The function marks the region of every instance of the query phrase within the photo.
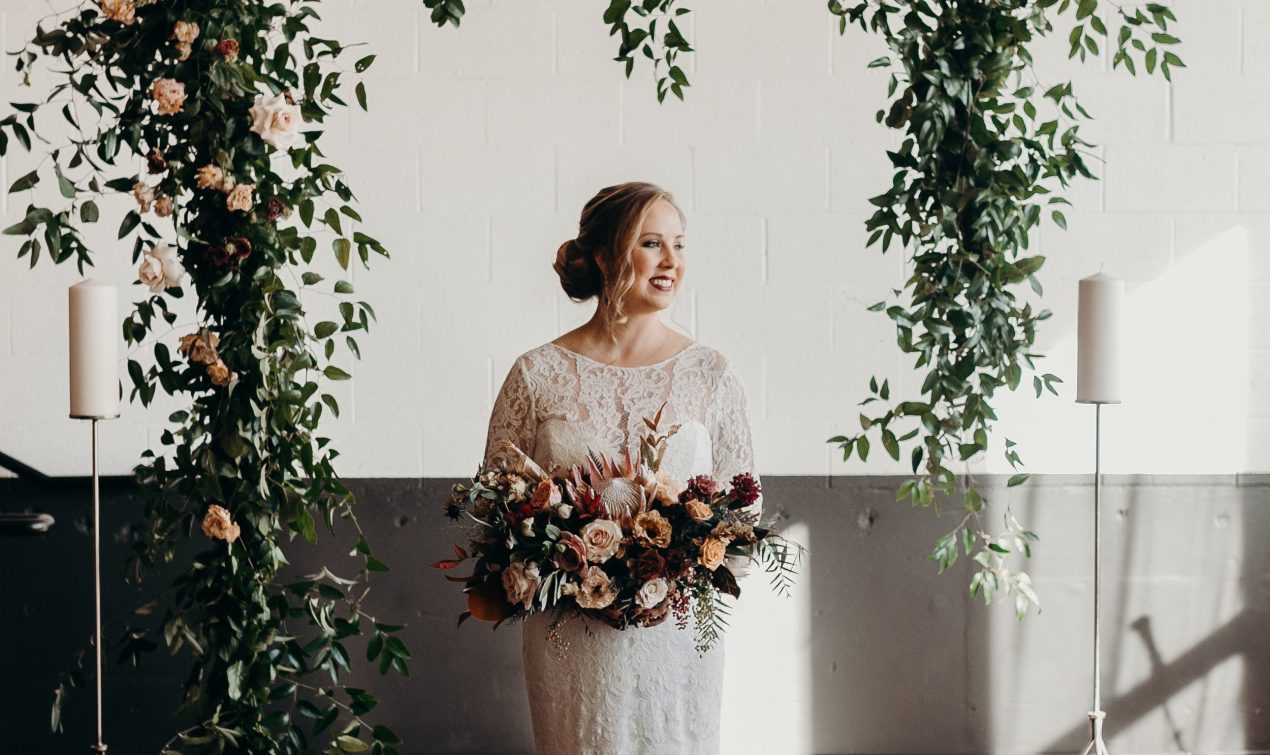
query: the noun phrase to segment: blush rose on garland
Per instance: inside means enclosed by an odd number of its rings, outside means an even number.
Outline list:
[[[325,244],[343,269],[388,252],[360,229],[352,191],[320,149],[323,120],[345,102],[346,80],[371,66],[373,54],[345,64],[345,44],[313,35],[310,26],[319,17],[312,0],[271,3],[94,0],[62,14],[17,56],[17,69],[27,77],[40,59],[59,60],[58,81],[40,102],[18,103],[0,122],[0,155],[15,141],[31,151],[33,135],[51,133],[36,117],[59,112],[72,133],[65,144],[48,146],[38,168],[14,180],[10,192],[32,196],[23,218],[3,233],[24,238],[17,254],[35,266],[43,253],[59,264],[73,259],[82,271],[98,257],[131,247],[139,300],[121,326],[134,358],[128,360],[132,399],[148,406],[159,390],[188,400],[161,435],[162,451],[147,451],[135,472],[143,497],[141,531],[130,570],[137,578],[170,564],[180,572],[171,588],[142,608],[122,634],[119,655],[134,663],[161,644],[190,661],[182,699],[173,701],[178,726],[163,752],[397,752],[394,731],[366,720],[377,702],[369,692],[342,683],[352,664],[351,642],[367,639],[367,658],[383,672],[407,673],[409,652],[396,634],[402,627],[376,620],[363,602],[370,573],[388,568],[374,557],[353,513],[354,498],[334,469],[335,449],[316,432],[325,414],[339,415],[339,405],[325,384],[350,377],[338,362],[360,356],[357,338],[376,318],[370,304],[355,299],[348,281],[329,281],[307,268]],[[336,536],[337,521],[360,558],[355,575],[339,576],[331,569],[287,583],[284,550],[294,538],[315,542],[319,527]],[[122,193],[135,203],[120,219],[117,246],[91,251],[80,228],[101,220],[98,198]],[[338,319],[309,323],[300,295],[308,287],[340,298]],[[69,689],[84,682],[82,669],[71,671],[54,697],[54,729]],[[170,302],[189,293],[195,300],[196,322],[179,324]],[[37,204],[33,188],[52,178],[61,198],[50,207]],[[177,561],[187,539],[201,549],[190,564]],[[365,85],[358,81],[353,96],[366,108]]]

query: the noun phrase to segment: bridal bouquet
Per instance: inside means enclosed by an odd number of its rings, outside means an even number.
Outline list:
[[[682,629],[695,617],[698,649],[707,650],[724,630],[727,608],[720,597],[741,595],[737,579],[751,561],[758,561],[770,573],[776,591],[787,593],[802,549],[759,521],[751,505],[759,499],[760,485],[750,473],[737,474],[724,487],[709,476],[697,476],[681,484],[659,471],[667,440],[679,427],[658,436],[661,411],[651,420],[643,419],[650,432],[641,439],[637,459],[628,450],[617,460],[590,453],[587,462],[552,477],[509,442],[500,449],[517,460],[512,468],[481,469],[469,484],[456,484],[445,511],[454,520],[467,518],[479,526],[468,549],[455,545],[456,558],[436,562],[436,568],[452,569],[472,557],[476,563],[471,576],[447,578],[464,583],[469,605],[459,623],[471,616],[498,623],[543,611],[577,611],[621,629],[657,625],[672,615]]]

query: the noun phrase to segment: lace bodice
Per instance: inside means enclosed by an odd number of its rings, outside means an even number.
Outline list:
[[[743,386],[729,361],[714,349],[695,343],[660,364],[630,368],[605,365],[550,342],[519,356],[505,379],[492,411],[486,447],[486,464],[510,462],[497,451],[502,440],[511,441],[550,472],[585,460],[588,449],[614,455],[644,434],[643,416],[651,418],[664,403],[661,432],[678,423],[680,430],[669,439],[661,468],[683,482],[693,475],[709,474],[725,485],[735,473],[755,471]],[[665,753],[710,755],[718,752],[724,650],[722,641],[705,654],[696,652],[694,628],[679,629],[673,621],[621,631],[574,616],[552,628],[553,614],[531,614],[523,624],[523,658],[536,750],[540,755]]]
[[[629,368],[606,365],[550,342],[520,356],[510,369],[494,405],[486,445],[486,463],[508,461],[496,452],[501,441],[509,439],[547,470],[584,461],[587,449],[612,454],[637,441],[644,430],[643,417],[652,417],[665,402],[660,430],[679,424],[681,429],[669,439],[662,470],[684,480],[694,474],[710,474],[724,484],[738,472],[753,471],[752,444],[742,383],[730,362],[720,352],[695,342],[671,358],[653,365]]]

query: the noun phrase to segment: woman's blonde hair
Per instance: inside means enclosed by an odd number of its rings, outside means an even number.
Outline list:
[[[643,182],[629,182],[602,189],[585,204],[580,217],[578,235],[560,246],[553,266],[567,295],[575,301],[584,301],[597,296],[608,334],[613,337],[613,326],[628,321],[623,306],[624,299],[636,284],[631,256],[638,242],[639,232],[651,208],[657,201],[664,200],[673,205],[683,223],[684,214],[669,192],[654,184]]]

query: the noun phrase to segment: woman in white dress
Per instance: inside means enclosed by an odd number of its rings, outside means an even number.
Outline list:
[[[576,301],[598,298],[596,312],[588,323],[518,357],[502,385],[491,415],[485,455],[487,464],[511,463],[499,450],[501,441],[510,440],[548,471],[583,462],[589,449],[612,456],[629,446],[637,450],[644,417],[651,417],[665,404],[660,429],[681,425],[669,440],[661,469],[682,481],[704,473],[725,484],[736,474],[754,471],[745,396],[738,375],[724,355],[667,327],[658,316],[671,306],[685,277],[684,216],[669,193],[650,183],[629,183],[602,189],[582,210],[578,237],[560,246],[554,266],[566,294]],[[680,629],[673,621],[621,631],[576,615],[557,622],[552,614],[537,613],[523,622],[523,659],[537,753],[543,754],[718,753],[723,666],[722,642],[704,654],[696,651],[694,628]]]

